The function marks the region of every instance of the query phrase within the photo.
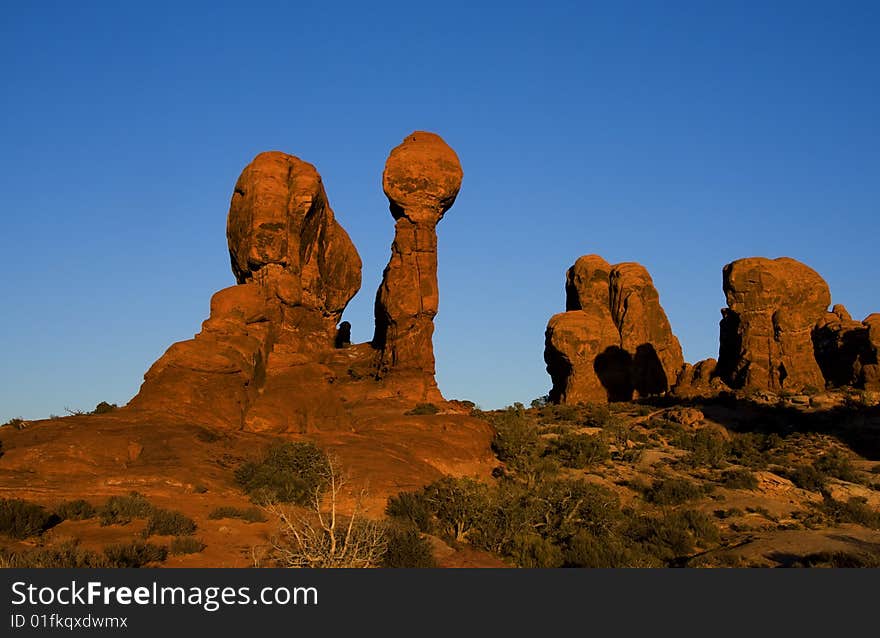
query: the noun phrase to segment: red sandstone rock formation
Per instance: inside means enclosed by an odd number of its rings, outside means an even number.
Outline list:
[[[545,362],[554,384],[550,394],[551,401],[565,403],[630,400],[634,395],[643,396],[665,392],[672,386],[683,363],[680,345],[659,302],[659,296],[647,271],[637,263],[625,263],[612,266],[596,254],[580,257],[566,275],[566,312],[555,315],[549,321],[545,337]]]
[[[346,305],[360,287],[361,261],[353,244],[333,215],[319,175],[313,166],[285,153],[269,152],[258,155],[243,171],[234,189],[229,213],[227,232],[232,268],[239,284],[217,292],[212,299],[210,316],[194,339],[174,344],[149,370],[139,393],[130,403],[133,407],[164,411],[236,427],[244,425],[247,412],[254,406],[277,359],[285,359],[287,352],[306,353],[333,348],[336,325]]]
[[[680,370],[673,391],[676,396],[683,398],[689,398],[715,395],[727,388],[717,376],[716,372],[717,366],[717,359],[709,358],[693,364],[685,363]]]
[[[420,130],[408,136],[389,155],[383,176],[383,185],[395,223],[395,233],[390,260],[385,270],[375,303],[375,333],[373,344],[380,352],[379,377],[397,377],[399,385],[410,386],[409,391],[423,400],[442,400],[434,380],[433,320],[438,310],[439,298],[437,275],[437,224],[456,199],[462,180],[462,170],[455,152],[437,135]]]
[[[868,389],[879,389],[878,380],[877,338],[880,334],[880,314],[871,315],[862,322],[853,320],[844,306],[838,304],[821,318],[813,329],[812,335],[816,358],[829,388],[849,386]],[[875,324],[873,342],[871,334],[872,323]]]
[[[752,258],[736,260],[723,268],[723,284],[728,306],[722,313],[718,370],[720,376],[732,389],[800,390],[808,386],[824,388],[824,378],[816,361],[811,333],[818,320],[824,316],[830,303],[830,294],[827,284],[815,271],[793,259],[783,257],[778,259]]]

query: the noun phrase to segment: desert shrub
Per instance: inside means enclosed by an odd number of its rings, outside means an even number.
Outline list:
[[[488,487],[484,484],[468,478],[452,478],[446,477],[424,488],[425,498],[438,522],[440,532],[458,541],[465,540],[468,533],[478,525],[489,501]]]
[[[641,546],[642,551],[659,559],[668,562],[692,553],[696,545],[706,546],[719,540],[718,530],[708,515],[695,510],[677,510],[666,512],[662,517],[636,516],[632,517],[626,534]]]
[[[708,429],[701,429],[692,435],[680,437],[677,442],[678,446],[690,452],[685,462],[692,467],[710,467],[717,468],[722,467],[726,464],[728,452],[727,442],[719,432]]]
[[[107,501],[98,511],[101,526],[115,524],[126,524],[137,518],[146,518],[152,513],[153,507],[146,498],[138,492],[132,491],[127,495],[110,497]]]
[[[772,451],[782,445],[782,439],[776,434],[765,435],[761,433],[750,432],[735,434],[727,447],[728,459],[732,462],[754,469],[762,469],[766,468],[771,459]]]
[[[704,490],[696,484],[686,479],[679,478],[655,479],[651,486],[646,489],[644,493],[644,497],[647,502],[659,505],[679,505],[691,500],[697,499],[704,495]]]
[[[835,449],[823,455],[817,459],[815,466],[818,471],[824,474],[849,482],[859,482],[859,476],[849,457],[839,449]]]
[[[852,497],[846,502],[836,500],[827,495],[820,507],[823,513],[837,523],[853,523],[874,529],[880,529],[880,512],[868,505],[865,497]]]
[[[325,491],[327,477],[329,473],[329,460],[322,450],[310,442],[284,442],[270,446],[262,459],[245,463],[236,469],[234,476],[237,484],[257,503],[294,503],[302,505],[308,504],[319,494]]]
[[[568,567],[591,568],[657,567],[663,565],[657,559],[647,554],[636,544],[627,544],[623,538],[616,536],[597,536],[585,531],[580,531],[571,539],[566,548],[564,565]]]
[[[535,463],[539,456],[541,448],[540,440],[537,429],[533,423],[523,416],[513,411],[504,411],[492,416],[490,421],[496,431],[492,441],[492,447],[499,459],[507,465],[512,471],[526,471]]]
[[[93,518],[97,515],[97,511],[91,503],[82,499],[75,499],[77,500],[65,501],[54,507],[54,513],[63,520],[85,520]]]
[[[603,437],[594,435],[566,433],[551,441],[545,453],[550,456],[557,458],[565,466],[573,468],[585,468],[602,462],[610,458],[609,446]]]
[[[486,485],[468,478],[445,477],[416,492],[402,493],[390,499],[386,511],[389,515],[411,523],[424,532],[436,532],[458,541],[463,541],[472,530],[476,528],[489,505],[490,499],[489,490]]]
[[[58,516],[45,510],[42,506],[20,499],[0,499],[0,533],[16,539],[22,539],[40,534],[62,521]]]
[[[169,552],[172,554],[191,554],[201,552],[206,546],[204,542],[192,536],[177,536],[170,542]]]
[[[570,422],[577,422],[580,416],[580,411],[577,406],[564,404],[559,404],[551,406],[550,415],[555,421]]]
[[[208,487],[202,484],[198,484],[193,487],[193,492],[197,494],[204,494],[208,492],[209,491]]]
[[[18,418],[13,418],[2,424],[0,427],[5,427],[7,426],[18,430],[22,430],[26,427],[27,423],[23,418],[17,417]]]
[[[825,490],[826,486],[827,477],[813,466],[809,465],[797,465],[785,473],[786,478],[792,481],[797,487],[811,491],[817,492],[821,492]]]
[[[409,523],[421,531],[426,533],[432,531],[432,507],[423,491],[416,492],[403,492],[389,498],[386,508],[386,514],[401,521]]]
[[[105,401],[102,401],[96,405],[96,407],[92,413],[99,415],[109,413],[119,408],[116,404],[112,404]]]
[[[438,567],[433,555],[430,542],[420,534],[418,530],[410,526],[404,526],[390,525],[386,531],[387,546],[382,561],[382,567],[391,568],[431,568]]]
[[[110,567],[119,568],[139,568],[153,562],[164,562],[169,554],[166,547],[139,541],[129,543],[109,545],[103,549]]]
[[[574,535],[583,530],[600,537],[609,536],[620,521],[619,500],[615,494],[605,488],[579,480],[554,478],[542,481],[532,487],[510,482],[502,484],[480,521],[479,527],[470,540],[476,546],[509,558],[520,565],[545,566],[563,560],[564,547]],[[559,551],[549,550],[547,543],[557,546]],[[535,537],[543,539],[539,544]]]
[[[759,483],[755,475],[752,471],[743,469],[733,469],[723,472],[721,479],[722,486],[732,489],[752,490],[757,489]]]
[[[155,535],[165,536],[170,535],[177,535],[181,536],[194,534],[197,528],[196,524],[192,519],[177,511],[161,509],[156,508],[152,511],[147,521],[147,525],[143,533],[144,537]]]
[[[797,558],[790,566],[795,567],[820,568],[880,568],[880,556],[866,554],[841,551],[833,551],[831,552],[822,552],[811,554]]]
[[[404,413],[406,415],[435,415],[440,411],[438,407],[432,403],[419,403],[413,408]]]
[[[9,567],[16,568],[101,568],[109,566],[105,557],[100,555],[93,551],[80,548],[77,540],[69,540],[61,543],[20,552],[0,552],[0,557]]]
[[[509,553],[509,557],[513,559],[517,566],[524,568],[557,568],[562,566],[565,560],[562,548],[551,540],[536,533],[532,533],[516,537]]]
[[[726,510],[723,509],[715,510],[714,513],[715,516],[720,519],[725,519],[735,517],[743,516],[745,512],[738,508],[731,508]]]
[[[209,513],[208,518],[212,520],[226,519],[227,518],[244,520],[250,523],[259,522],[265,522],[267,519],[261,510],[257,507],[243,508],[238,508],[230,506],[226,506],[216,508]]]
[[[870,471],[874,474],[880,474],[880,464],[873,466]]]

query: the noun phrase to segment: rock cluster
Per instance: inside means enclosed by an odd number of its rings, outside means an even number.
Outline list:
[[[637,263],[621,263],[613,266],[597,255],[585,255],[568,270],[566,278],[566,312],[555,315],[549,321],[545,335],[545,361],[553,382],[550,398],[553,402],[572,403],[595,401],[618,401],[665,392],[672,386],[683,363],[681,347],[659,302],[659,296],[646,269]]]
[[[376,331],[373,343],[351,345],[349,322],[339,323],[344,309],[361,285],[361,260],[348,235],[335,218],[318,172],[313,165],[281,152],[261,153],[244,169],[234,188],[227,223],[228,247],[237,284],[216,293],[211,300],[210,315],[195,338],[175,344],[150,368],[138,395],[129,403],[132,408],[175,414],[210,423],[255,431],[289,432],[349,427],[347,401],[395,397],[414,401],[443,399],[434,381],[433,320],[438,308],[436,225],[455,200],[463,175],[456,154],[437,135],[417,131],[391,152],[382,181],[397,223],[391,258],[376,299]]]
[[[671,391],[680,398],[707,396],[729,390],[777,397],[780,392],[815,394],[827,388],[853,388],[880,391],[880,313],[871,314],[863,321],[855,321],[840,304],[827,311],[832,299],[828,285],[813,269],[791,258],[748,258],[735,261],[723,267],[723,288],[728,306],[721,311],[719,359],[707,359],[694,364],[683,363],[679,344],[673,335],[647,271],[636,263],[612,266],[596,254],[581,257],[566,274],[567,312],[552,316],[545,335],[545,361],[553,382],[550,399],[562,403],[619,400]]]

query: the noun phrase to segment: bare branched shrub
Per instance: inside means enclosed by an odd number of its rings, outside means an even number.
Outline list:
[[[305,512],[295,507],[275,502],[264,505],[264,510],[280,522],[279,535],[272,540],[271,557],[278,566],[297,568],[368,568],[381,566],[387,547],[387,536],[386,527],[383,523],[365,518],[361,507],[365,492],[361,492],[351,515],[345,516],[338,511],[339,501],[343,489],[348,483],[348,479],[340,470],[338,460],[330,458],[321,484],[315,487],[310,510]]]

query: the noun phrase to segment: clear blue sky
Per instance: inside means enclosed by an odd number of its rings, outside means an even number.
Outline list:
[[[359,342],[372,335],[372,303],[390,248],[394,226],[380,184],[386,153],[414,128],[439,132],[459,154],[466,174],[458,201],[439,226],[441,306],[434,335],[439,384],[448,398],[469,398],[486,408],[537,398],[551,386],[541,357],[546,319],[564,308],[563,272],[580,254],[599,253],[612,262],[636,260],[648,266],[688,361],[717,355],[722,265],[744,256],[792,256],[813,266],[858,319],[880,308],[880,71],[880,4],[873,2],[676,2],[530,3],[186,3],[6,3],[0,23],[0,187],[2,278],[0,420],[92,408],[101,399],[123,404],[136,393],[146,369],[172,342],[192,337],[206,317],[212,292],[231,284],[224,220],[235,179],[256,153],[275,148],[316,164],[338,217],[353,238],[364,262],[363,288],[345,313]]]

